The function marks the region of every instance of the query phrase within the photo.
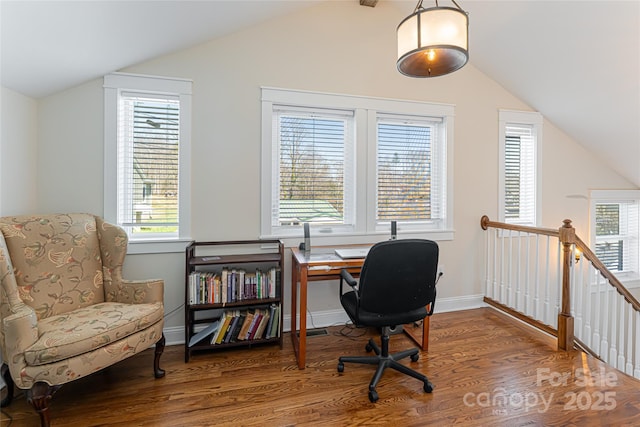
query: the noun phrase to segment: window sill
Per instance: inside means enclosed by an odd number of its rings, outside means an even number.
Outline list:
[[[328,236],[326,235],[317,235],[312,232],[310,238],[312,246],[330,246],[356,244],[374,244],[390,238],[389,233],[363,234],[344,234]],[[414,232],[398,233],[397,239],[405,239],[414,238],[427,239],[437,241],[449,241],[454,239],[455,230],[442,230],[440,231]],[[299,236],[261,236],[262,239],[280,239],[286,247],[298,246],[304,239],[302,232]]]
[[[172,239],[142,240],[128,241],[127,255],[136,254],[147,254],[170,253],[174,253],[185,252],[186,246],[192,242],[192,238],[180,238],[178,239]]]

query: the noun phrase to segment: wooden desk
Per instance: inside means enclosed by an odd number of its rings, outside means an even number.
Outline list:
[[[305,252],[295,247],[291,249],[292,253],[291,300],[291,337],[299,369],[306,369],[306,323],[307,301],[307,285],[308,281],[336,280],[340,278],[340,271],[345,267],[353,275],[358,277],[365,258],[355,259],[343,259],[335,254],[335,246],[330,247],[314,247],[310,254],[305,255]],[[426,317],[421,326],[405,325],[402,330],[413,339],[422,350],[428,351],[429,317]],[[298,312],[300,316],[300,324],[298,330],[297,319]],[[299,298],[299,311],[298,308],[298,296]]]

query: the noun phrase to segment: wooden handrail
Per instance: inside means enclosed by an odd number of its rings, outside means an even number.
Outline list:
[[[559,231],[556,229],[550,229],[527,226],[491,221],[487,215],[483,215],[481,219],[481,226],[485,231],[490,227],[503,229],[517,231],[526,232],[536,234],[546,235],[554,237],[559,237]]]
[[[610,284],[616,288],[617,292],[623,296],[627,302],[629,302],[636,311],[640,311],[640,303],[619,280],[613,273],[611,273],[598,257],[593,252],[578,236],[575,236],[575,246],[582,252],[582,256],[592,263],[594,267],[602,274],[602,276],[608,280]]]

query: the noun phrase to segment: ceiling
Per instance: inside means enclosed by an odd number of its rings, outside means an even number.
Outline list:
[[[640,188],[640,0],[497,0],[458,0],[459,4],[470,14],[470,63],[529,105]],[[0,0],[1,85],[37,99],[151,58],[213,39],[262,21],[325,1],[359,1],[355,0],[152,1],[114,1]],[[379,0],[391,3],[406,16],[414,10],[415,0]]]

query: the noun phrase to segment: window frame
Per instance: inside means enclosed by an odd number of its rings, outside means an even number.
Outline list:
[[[640,190],[590,190],[590,212],[589,217],[590,221],[589,236],[590,245],[595,253],[595,249],[597,241],[596,228],[596,205],[601,204],[621,204],[631,202],[635,202],[638,206],[640,212]],[[636,229],[635,234],[629,233],[619,235],[619,239],[625,241],[630,241],[635,240],[635,248],[628,249],[636,252],[636,259],[633,260],[633,269],[612,272],[628,286],[631,280],[633,287],[640,285],[640,223],[635,225]]]
[[[543,118],[541,114],[537,112],[507,110],[499,109],[499,183],[498,192],[499,196],[498,219],[501,222],[520,225],[538,227],[541,223],[541,180],[540,165],[543,128]],[[533,189],[528,189],[534,191],[533,201],[534,205],[533,209],[534,221],[529,221],[520,219],[516,220],[507,220],[505,212],[506,210],[506,196],[505,192],[506,182],[506,141],[507,133],[506,129],[508,125],[519,125],[530,126],[532,130],[533,142],[533,159],[528,159],[528,161],[533,162],[533,172],[535,176],[533,180]]]
[[[405,237],[419,237],[437,240],[453,240],[453,165],[454,105],[413,101],[305,91],[267,87],[262,87],[262,111],[261,198],[260,230],[262,238],[284,238],[286,244],[296,244],[302,233],[302,225],[285,231],[272,226],[270,214],[273,199],[272,186],[274,175],[274,156],[278,156],[277,145],[273,139],[273,116],[274,106],[287,106],[307,108],[346,110],[353,111],[355,139],[354,173],[354,190],[355,226],[351,229],[330,229],[326,226],[316,227],[310,224],[314,244],[372,243],[380,240],[380,236],[390,234],[390,221],[376,222],[377,208],[377,114],[385,114],[435,118],[442,120],[442,160],[444,169],[443,184],[443,205],[444,215],[441,228],[429,229],[420,224],[398,223],[398,233]]]
[[[118,225],[118,106],[120,97],[123,92],[155,96],[177,97],[180,102],[180,141],[178,191],[179,224],[177,236],[163,236],[159,235],[145,239],[129,237],[128,254],[182,252],[191,240],[190,233],[191,179],[189,171],[191,160],[191,111],[192,81],[187,79],[123,73],[112,73],[104,76],[104,215],[105,220]]]

